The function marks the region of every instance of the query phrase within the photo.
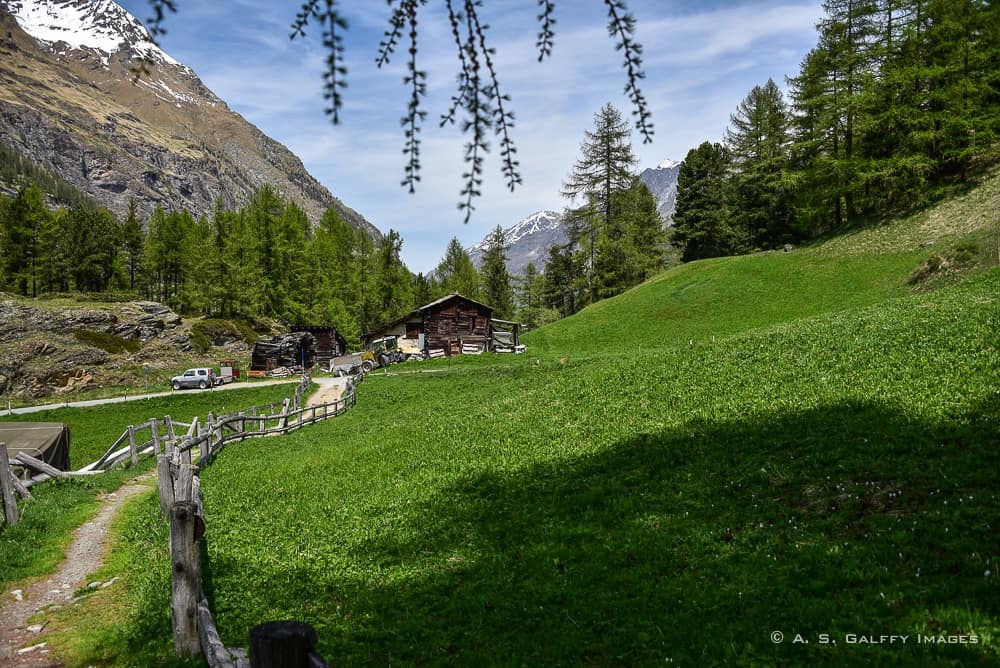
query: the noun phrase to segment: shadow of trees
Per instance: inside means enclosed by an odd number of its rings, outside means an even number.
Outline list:
[[[297,611],[319,627],[320,651],[338,663],[501,665],[799,664],[892,663],[927,665],[998,660],[997,645],[916,645],[915,634],[996,633],[1000,620],[996,578],[984,577],[985,560],[998,556],[998,404],[997,397],[936,424],[925,423],[886,405],[847,402],[798,413],[769,415],[722,423],[695,420],[678,429],[630,437],[597,454],[555,459],[516,471],[485,468],[454,482],[410,512],[397,532],[375,534],[352,555],[367,575],[307,569],[281,574],[282,590],[274,596],[302,601]],[[911,636],[905,645],[845,644],[851,634]],[[776,629],[786,634],[785,643],[771,642]],[[820,644],[824,632],[840,645]],[[810,643],[792,643],[796,633]]]

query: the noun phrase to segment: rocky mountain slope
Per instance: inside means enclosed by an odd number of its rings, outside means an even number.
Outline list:
[[[655,168],[647,168],[640,173],[639,177],[649,190],[657,201],[657,210],[667,226],[672,224],[673,216],[676,206],[677,182],[681,162],[668,159],[658,164]]]
[[[0,0],[0,140],[74,185],[120,216],[133,196],[146,215],[159,203],[174,209],[185,208],[197,215],[212,213],[218,199],[232,209],[244,204],[253,190],[267,182],[302,207],[315,222],[327,208],[334,208],[351,224],[380,237],[378,230],[314,179],[295,155],[227,107],[191,70],[157,48],[140,22],[111,0]],[[149,73],[134,80],[133,67],[142,59],[150,63]]]
[[[539,272],[543,269],[550,246],[558,244],[565,244],[567,240],[565,229],[561,226],[562,214],[555,211],[547,210],[533,213],[513,226],[505,229],[506,240],[509,244],[507,266],[510,275],[523,275],[528,263],[534,263]],[[477,268],[481,266],[482,258],[487,246],[487,238],[470,247],[467,251]]]

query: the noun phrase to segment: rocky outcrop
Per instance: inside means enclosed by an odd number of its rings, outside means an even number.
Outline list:
[[[0,293],[0,394],[23,399],[36,398],[83,390],[109,376],[125,361],[133,365],[140,363],[148,356],[147,349],[160,346],[170,350],[182,351],[191,347],[191,335],[182,328],[181,318],[166,306],[153,302],[141,301],[94,307],[63,307],[42,302],[31,303]],[[81,331],[111,335],[140,343],[139,352],[122,356],[109,353],[83,340],[76,334]]]

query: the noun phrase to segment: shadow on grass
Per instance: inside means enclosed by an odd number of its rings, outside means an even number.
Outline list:
[[[321,653],[342,664],[629,665],[798,664],[802,663],[940,665],[999,661],[1000,602],[996,578],[984,575],[1000,553],[997,455],[1000,407],[996,399],[932,425],[877,404],[845,404],[789,415],[757,417],[730,423],[691,422],[675,431],[637,435],[597,454],[552,460],[521,470],[485,470],[454,482],[386,531],[361,545],[350,560],[352,570],[312,568],[260,574],[271,587],[259,593],[266,609],[290,609],[318,627]],[[863,642],[883,635],[907,636],[906,640]],[[775,630],[784,633],[784,642],[772,642]],[[233,564],[215,563],[222,573]]]

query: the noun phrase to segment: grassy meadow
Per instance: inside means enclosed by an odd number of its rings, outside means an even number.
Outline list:
[[[907,220],[852,232],[792,251],[691,263],[526,337],[527,355],[481,356],[405,365],[395,374],[372,373],[358,388],[358,405],[346,414],[279,438],[253,439],[228,447],[203,474],[207,531],[202,541],[205,587],[225,643],[245,647],[250,626],[277,619],[298,619],[316,626],[320,653],[333,665],[1000,665],[1000,587],[997,583],[1000,511],[1000,268],[996,267],[998,177],[976,190]],[[119,541],[106,573],[125,573],[126,588],[92,594],[89,606],[64,612],[51,642],[70,665],[198,665],[172,657],[167,528],[152,494],[133,503],[114,529]]]
[[[1000,471],[1000,269],[996,268],[997,231],[960,198],[919,217],[792,251],[694,263],[667,272],[647,284],[526,337],[527,355],[470,357],[401,368],[439,372],[369,376],[352,412],[279,439],[254,439],[229,447],[203,475],[208,530],[202,542],[207,592],[225,643],[245,646],[249,627],[271,619],[300,619],[317,627],[320,653],[335,665],[928,665],[1000,665],[1000,588],[997,584]],[[182,665],[171,656],[166,528],[151,497],[138,503],[120,525],[119,568],[127,572],[128,591],[110,618],[53,641],[80,665]],[[934,256],[945,259],[914,283],[910,277]],[[998,192],[996,178],[968,198]]]

